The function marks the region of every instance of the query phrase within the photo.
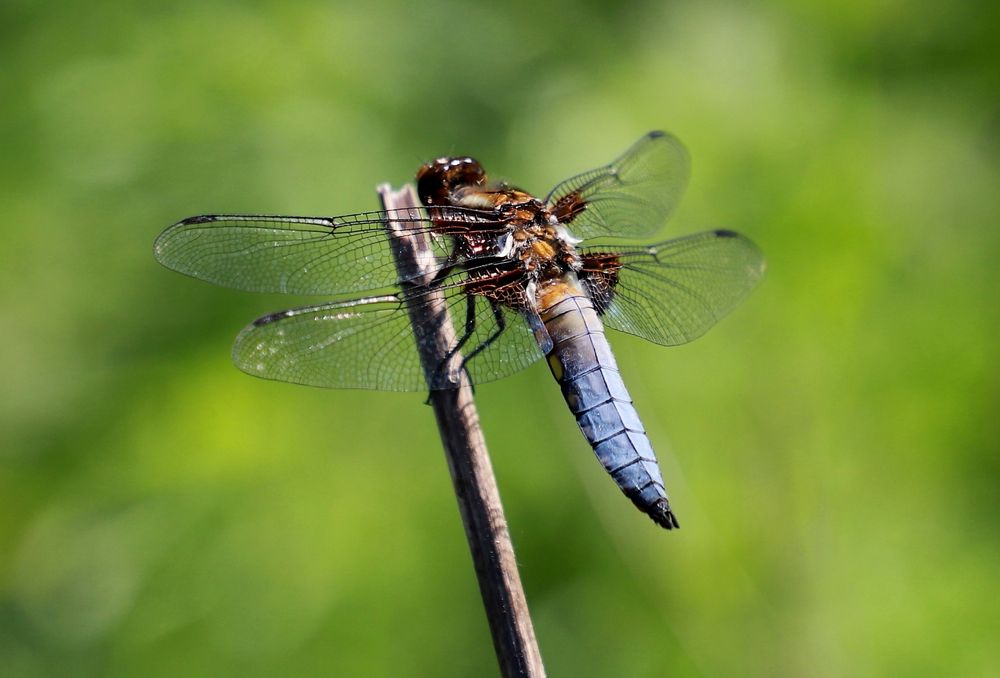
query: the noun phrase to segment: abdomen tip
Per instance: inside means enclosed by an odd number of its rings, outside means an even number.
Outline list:
[[[679,523],[675,515],[671,509],[668,501],[661,499],[652,506],[648,512],[651,518],[660,526],[668,530],[675,529],[679,529]]]

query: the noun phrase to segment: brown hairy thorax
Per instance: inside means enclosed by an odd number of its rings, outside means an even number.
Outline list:
[[[565,274],[580,270],[581,261],[571,237],[561,223],[570,221],[586,207],[579,197],[571,201],[560,200],[557,206],[564,219],[559,219],[555,211],[529,193],[504,183],[490,184],[480,163],[469,157],[437,158],[422,166],[417,174],[417,186],[421,201],[427,207],[437,231],[455,236],[455,253],[458,259],[478,259],[476,270],[469,271],[469,278],[465,284],[468,292],[493,299],[507,306],[523,310],[536,305],[536,299],[529,299],[528,291],[553,286],[544,282],[562,279]],[[494,218],[483,220],[479,227],[459,233],[449,228],[448,208],[490,211]],[[491,255],[496,259],[484,265],[482,259]]]

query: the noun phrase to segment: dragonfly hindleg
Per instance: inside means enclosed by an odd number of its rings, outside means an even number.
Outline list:
[[[461,368],[468,373],[466,366],[467,363],[489,347],[506,329],[506,318],[501,304],[493,299],[488,299],[496,325],[496,330],[487,337],[471,352],[463,357]],[[471,294],[469,298],[474,298]]]
[[[432,382],[432,388],[438,384],[450,384],[448,369],[452,359],[456,355],[475,333],[476,325],[476,296],[471,294],[466,297],[466,317],[462,335],[439,362],[435,370]],[[465,370],[465,359],[460,366],[460,370]]]

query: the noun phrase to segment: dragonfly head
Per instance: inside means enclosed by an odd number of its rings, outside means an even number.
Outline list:
[[[479,162],[470,157],[448,158],[444,157],[425,164],[419,169],[416,177],[418,193],[424,205],[453,205],[452,198],[454,191],[463,187],[482,186],[486,185],[486,174]]]

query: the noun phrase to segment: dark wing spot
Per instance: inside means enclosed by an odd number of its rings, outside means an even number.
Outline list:
[[[184,219],[179,223],[184,225],[191,224],[198,224],[207,223],[211,222],[216,221],[216,215],[199,215]]]
[[[570,223],[581,213],[587,208],[587,202],[582,197],[578,191],[574,191],[559,198],[551,210],[553,214],[560,223],[566,224]]]
[[[614,299],[615,289],[617,285],[622,264],[617,255],[613,253],[592,253],[583,256],[581,268],[578,274],[580,280],[589,294],[592,304],[599,315],[603,315]]]
[[[253,325],[258,327],[272,323],[294,315],[294,312],[290,310],[277,312],[263,316],[253,321]]]

